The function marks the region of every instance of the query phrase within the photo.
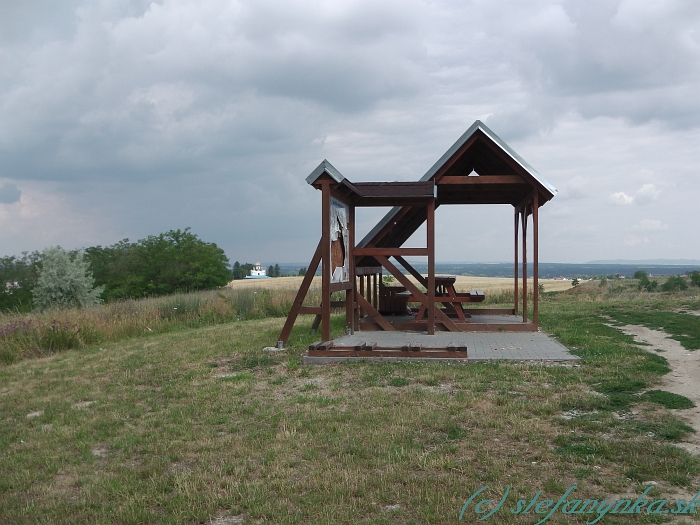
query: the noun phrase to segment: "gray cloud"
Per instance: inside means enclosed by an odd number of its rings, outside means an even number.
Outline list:
[[[21,196],[21,191],[15,184],[11,183],[5,183],[0,186],[0,203],[5,204],[12,204],[19,201]]]
[[[14,215],[0,209],[0,241],[9,253],[60,243],[66,247],[110,242],[190,225],[201,235],[222,245],[235,259],[306,260],[320,234],[318,196],[302,179],[325,157],[352,180],[413,180],[421,176],[477,117],[483,120],[562,191],[543,211],[543,220],[551,213],[553,228],[542,231],[543,258],[550,260],[613,258],[607,251],[620,250],[649,211],[665,226],[664,237],[676,246],[659,246],[667,253],[695,248],[682,247],[683,210],[692,205],[688,196],[698,192],[696,147],[700,128],[699,10],[695,2],[675,0],[666,2],[538,0],[534,2],[380,1],[359,0],[292,2],[261,0],[70,1],[29,3],[12,0],[0,5],[0,175],[21,184],[25,195]],[[482,257],[509,259],[508,233],[497,228],[499,211],[490,213],[484,240],[494,250]],[[609,243],[600,239],[605,222],[624,225]],[[617,193],[645,206],[609,206],[608,197]],[[470,254],[454,245],[442,252],[453,261]],[[623,256],[654,245],[630,241]],[[464,220],[473,220],[472,212],[449,211]],[[590,217],[584,231],[578,223],[581,216]],[[548,237],[559,248],[548,252]],[[677,253],[690,259],[700,254]]]

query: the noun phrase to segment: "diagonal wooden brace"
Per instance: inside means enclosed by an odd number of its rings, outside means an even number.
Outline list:
[[[375,255],[375,259],[383,266],[404,286],[427,307],[429,303],[428,297],[422,292],[384,256]],[[441,309],[435,309],[435,315],[448,330],[454,332],[460,332],[462,331]]]
[[[386,331],[395,331],[395,328],[358,292],[356,294],[356,301],[380,327]]]

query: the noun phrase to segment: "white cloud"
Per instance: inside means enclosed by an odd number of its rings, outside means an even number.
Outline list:
[[[654,184],[649,183],[644,185],[636,192],[634,200],[635,204],[644,205],[648,204],[655,201],[659,198],[660,192]]]
[[[634,235],[626,238],[623,242],[624,245],[630,247],[647,244],[651,243],[650,242],[649,238],[645,237],[639,237]]]
[[[622,205],[626,205],[634,203],[634,197],[630,196],[623,192],[617,192],[609,195],[609,201],[614,204]]]
[[[663,231],[668,229],[668,225],[663,223],[660,220],[644,219],[634,226],[634,230],[649,232],[656,232]]]
[[[635,204],[642,205],[647,205],[659,199],[660,192],[653,183],[645,184],[635,192],[633,197],[622,191],[609,194],[608,201],[614,204],[623,205]]]

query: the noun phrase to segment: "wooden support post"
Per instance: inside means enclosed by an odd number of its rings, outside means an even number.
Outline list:
[[[359,295],[364,297],[365,289],[365,277],[366,276],[362,275],[359,278]],[[359,316],[360,318],[364,317],[364,313],[365,313],[361,305],[359,305]]]
[[[528,213],[527,204],[523,208],[521,217],[522,229],[522,278],[523,282],[522,301],[522,311],[523,323],[527,323],[527,297],[528,293],[527,288],[527,217]]]
[[[322,260],[322,315],[321,336],[322,340],[326,341],[330,340],[330,310],[331,294],[330,290],[331,272],[331,256],[330,252],[331,238],[330,232],[331,210],[330,181],[322,181]]]
[[[374,306],[376,310],[379,308],[379,292],[381,281],[381,274],[374,274],[375,284],[375,302]]]
[[[346,291],[346,329],[350,329],[352,334],[357,328],[355,324],[355,295],[356,287],[354,250],[355,244],[355,207],[353,203],[349,207],[348,234],[348,246],[349,252],[346,256],[349,263],[349,281],[352,287]]]
[[[538,192],[536,188],[534,189],[532,215],[533,217],[533,323],[537,329],[538,323],[539,288],[538,267]]]
[[[303,303],[322,256],[322,239],[318,245],[310,263],[301,285],[298,291],[287,319],[278,340],[282,341],[286,344]]]
[[[434,228],[435,206],[435,201],[434,199],[429,202],[426,210],[427,220],[427,237],[428,259],[428,285],[427,289],[428,293],[428,320],[427,333],[432,336],[435,332],[435,251],[435,233]]]
[[[519,291],[518,267],[519,261],[519,248],[518,244],[519,236],[519,220],[520,220],[518,207],[514,208],[514,314],[518,315]]]

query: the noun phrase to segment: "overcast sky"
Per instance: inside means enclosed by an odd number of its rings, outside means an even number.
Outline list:
[[[320,236],[320,194],[303,179],[325,158],[351,181],[418,180],[476,119],[481,119],[558,189],[558,195],[541,209],[540,260],[547,262],[583,262],[594,259],[700,258],[697,217],[700,187],[700,4],[697,0],[473,1],[415,1],[165,0],[158,2],[136,0],[1,0],[0,5],[0,256],[59,244],[67,249],[109,244],[188,226],[205,241],[218,243],[233,261],[308,262]],[[437,211],[437,261],[512,261],[512,210],[511,206],[442,207]],[[360,210],[358,238],[372,227],[379,213]]]

